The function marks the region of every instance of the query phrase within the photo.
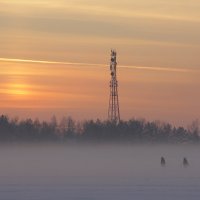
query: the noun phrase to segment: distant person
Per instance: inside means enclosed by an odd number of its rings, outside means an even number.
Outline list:
[[[186,157],[184,157],[183,160],[183,166],[185,167],[189,166],[189,163]]]
[[[163,157],[161,157],[161,165],[163,168],[166,164],[165,158]]]

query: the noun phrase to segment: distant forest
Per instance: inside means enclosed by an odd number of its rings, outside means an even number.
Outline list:
[[[0,118],[0,142],[37,142],[50,141],[54,142],[67,141],[77,142],[81,141],[92,142],[124,142],[133,143],[146,142],[152,143],[156,142],[165,143],[200,143],[199,128],[198,121],[194,121],[187,129],[182,127],[175,127],[168,123],[154,122],[149,122],[145,120],[132,119],[128,121],[122,121],[119,123],[109,121],[93,120],[89,120],[81,122],[77,122],[70,117],[64,117],[61,121],[57,121],[56,117],[52,117],[50,122],[28,119],[24,120],[20,120],[17,118],[12,118],[12,119],[5,115],[1,115]]]

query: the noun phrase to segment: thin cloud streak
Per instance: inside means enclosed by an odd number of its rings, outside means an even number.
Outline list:
[[[109,8],[98,6],[92,6],[84,5],[86,6],[81,5],[81,6],[76,5],[76,6],[71,5],[67,7],[69,8],[68,9],[81,12],[81,11],[84,12],[88,13],[90,11],[89,13],[103,16],[120,17],[133,18],[133,17],[149,19],[149,18],[153,19],[166,20],[175,20],[179,21],[196,22],[200,22],[199,18],[195,16],[190,17],[192,16],[175,15],[171,15],[163,13],[149,12],[141,12],[133,11],[135,12],[126,9],[125,11],[118,9],[115,8],[114,10]]]
[[[68,62],[64,62],[54,61],[38,60],[21,59],[16,59],[4,58],[0,58],[0,61],[9,62],[27,63],[31,63],[46,64],[51,64],[66,65],[85,66],[95,66],[104,67],[107,65],[100,64],[88,63],[84,63]]]
[[[118,67],[123,68],[135,69],[144,70],[148,70],[159,71],[174,72],[189,72],[193,71],[193,70],[182,68],[175,68],[159,67],[154,67],[138,66],[122,66],[122,65]]]
[[[135,9],[134,11],[126,8],[125,6],[124,9],[123,9],[115,7],[114,8],[109,6],[109,3],[107,6],[97,5],[91,5],[87,2],[83,4],[83,3],[79,2],[79,4],[73,2],[67,2],[67,4],[55,1],[50,2],[48,1],[43,1],[43,3],[39,2],[16,1],[11,3],[6,1],[2,1],[2,3],[6,5],[9,9],[10,5],[12,9],[13,5],[18,6],[19,6],[23,5],[27,7],[27,9],[31,10],[33,9],[33,14],[35,11],[35,9],[41,8],[46,10],[47,8],[51,13],[52,9],[56,8],[60,13],[77,14],[91,15],[93,16],[110,17],[117,18],[115,17],[124,18],[138,18],[149,19],[162,20],[166,20],[173,21],[171,20],[190,22],[194,22],[198,23],[200,22],[199,17],[199,15],[195,15],[191,12],[190,14],[186,15],[184,15],[184,13],[179,14],[177,11],[176,15],[173,13],[162,12],[155,10],[154,12],[147,10],[143,10],[143,11]],[[7,12],[14,11],[8,9]],[[0,8],[4,11],[6,9],[4,8]],[[34,15],[33,15],[33,17],[39,17]],[[48,17],[49,19],[53,17]],[[34,6],[34,10],[32,7]],[[57,17],[60,18],[62,17]]]
[[[38,60],[20,59],[16,59],[4,58],[0,58],[0,61],[9,62],[27,63],[31,63],[46,64],[50,64],[67,65],[79,66],[102,67],[106,67],[109,65],[104,64],[86,63],[67,62],[50,61],[42,60]],[[174,72],[190,72],[194,71],[194,69],[178,68],[174,68],[160,67],[156,67],[138,66],[124,65],[120,65],[117,67],[124,69],[122,68],[130,69],[147,70],[159,71]]]

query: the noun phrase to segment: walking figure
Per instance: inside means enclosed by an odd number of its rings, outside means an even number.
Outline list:
[[[189,166],[189,163],[186,157],[184,157],[183,160],[183,166],[185,167]]]
[[[166,165],[166,161],[165,161],[164,157],[161,157],[161,166],[164,167]]]

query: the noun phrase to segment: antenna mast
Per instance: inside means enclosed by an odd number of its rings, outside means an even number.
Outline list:
[[[116,60],[117,54],[115,50],[111,50],[111,54],[110,69],[111,73],[110,88],[109,106],[108,113],[108,120],[113,121],[117,123],[121,122],[120,121],[119,101],[118,94],[118,85],[117,76],[117,72],[116,67],[117,69],[117,64]]]

